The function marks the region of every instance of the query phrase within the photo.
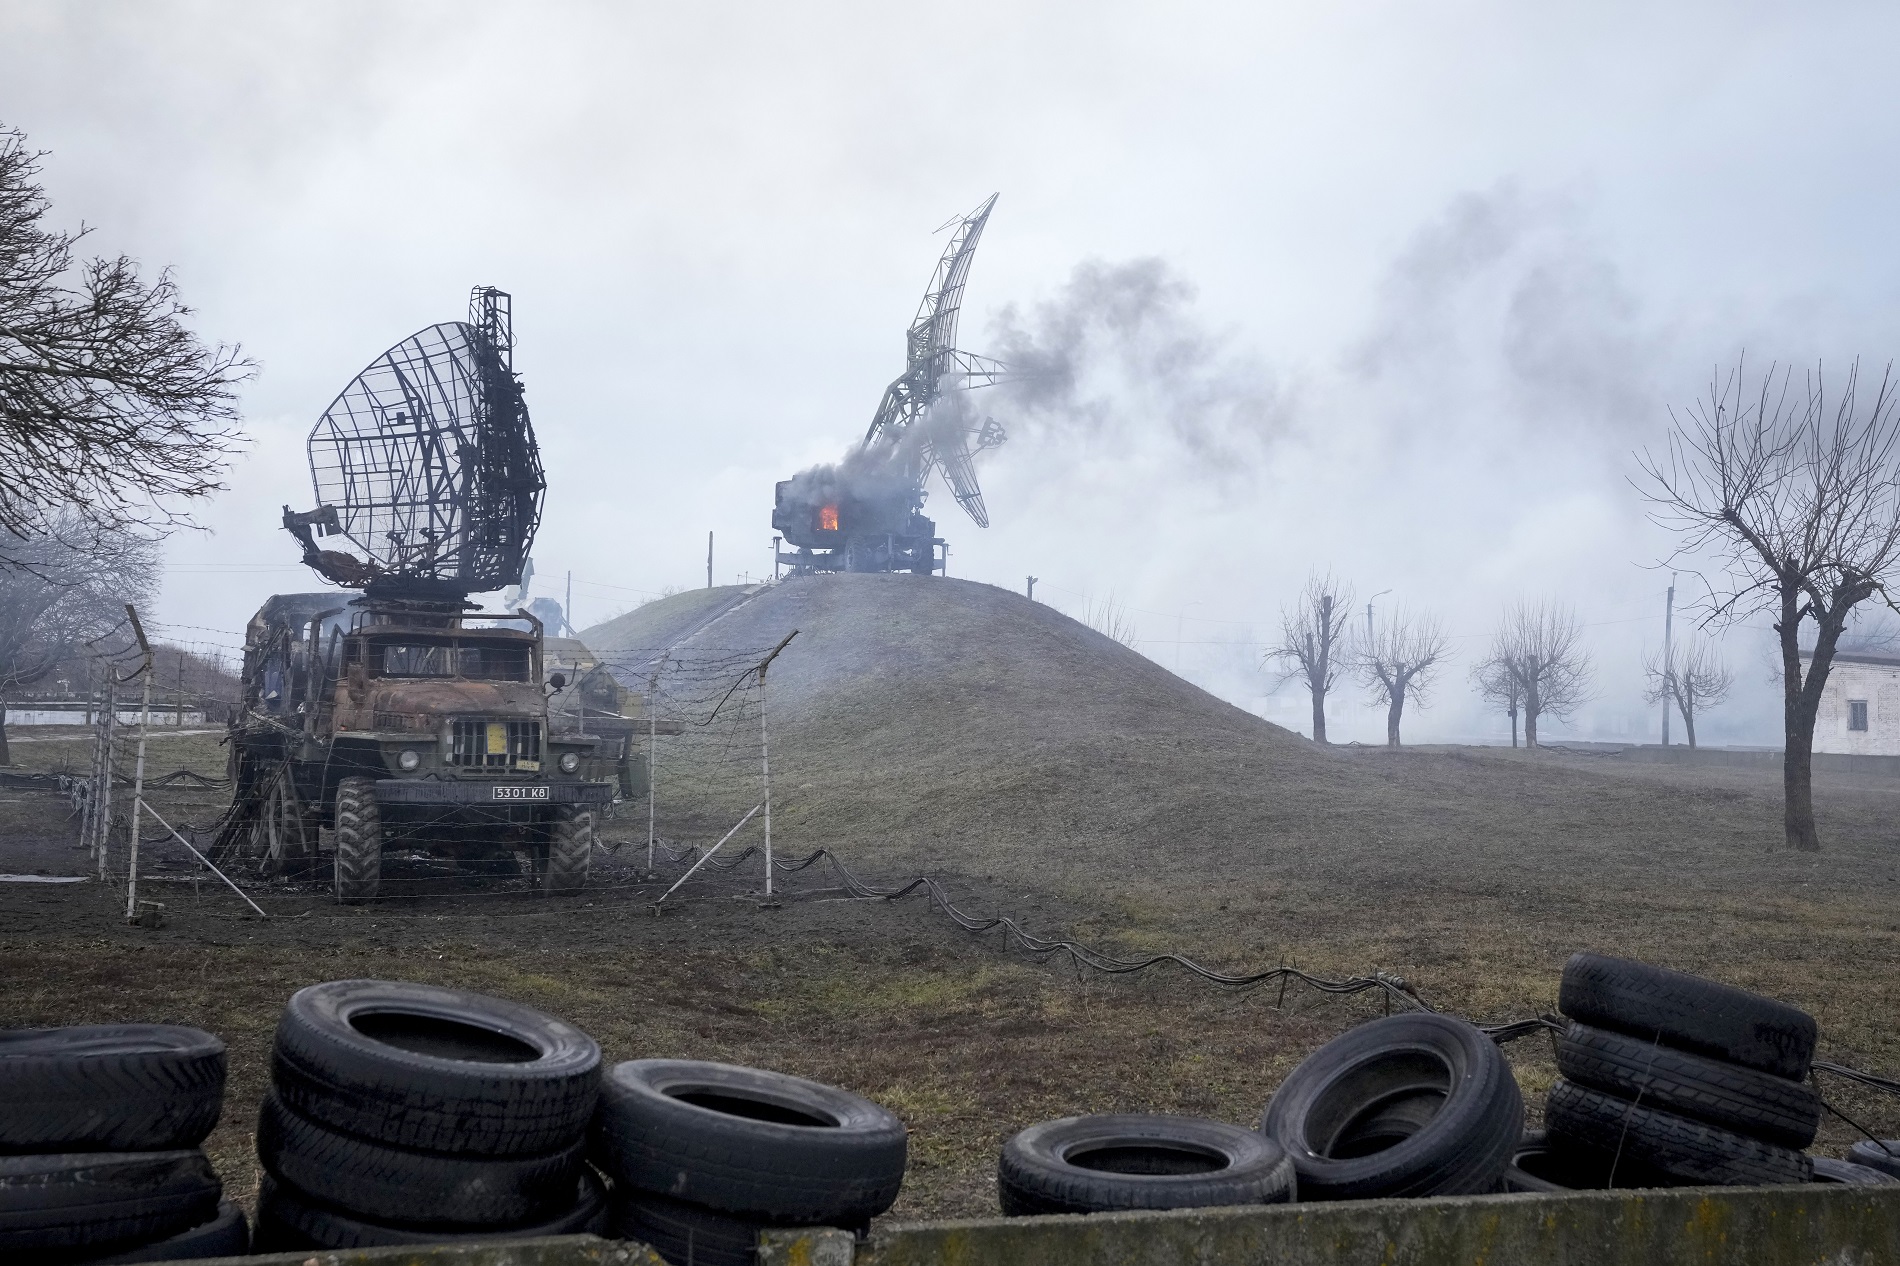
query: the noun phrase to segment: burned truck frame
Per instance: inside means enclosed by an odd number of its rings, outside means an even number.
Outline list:
[[[263,804],[267,851],[287,870],[314,864],[319,827],[333,830],[335,894],[347,903],[379,895],[383,852],[394,847],[487,862],[525,854],[543,891],[555,893],[581,888],[589,868],[596,810],[612,801],[632,755],[629,742],[562,731],[548,697],[568,686],[559,673],[544,679],[541,624],[527,613],[476,620],[455,604],[362,599],[346,605],[334,594],[301,594],[272,597],[247,628],[243,708],[232,732],[233,775],[239,798]]]

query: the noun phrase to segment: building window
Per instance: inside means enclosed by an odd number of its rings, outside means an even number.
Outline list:
[[[1848,730],[1853,731],[1868,731],[1868,700],[1848,700]]]

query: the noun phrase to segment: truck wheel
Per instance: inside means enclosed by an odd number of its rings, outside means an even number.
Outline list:
[[[542,892],[551,894],[579,891],[584,886],[589,868],[594,839],[594,813],[578,805],[563,805],[558,807],[550,827],[546,866],[543,877]]]
[[[336,901],[355,905],[373,899],[379,890],[382,837],[378,806],[375,798],[372,780],[366,777],[351,777],[340,780],[336,794],[335,817],[334,886]]]

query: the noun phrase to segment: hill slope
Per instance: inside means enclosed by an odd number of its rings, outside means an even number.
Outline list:
[[[1692,870],[1713,886],[1743,885],[1779,875],[1790,859],[1765,852],[1779,833],[1772,788],[1689,770],[1659,775],[1559,753],[1324,748],[1229,705],[1054,609],[989,585],[897,575],[838,575],[676,595],[583,634],[594,650],[627,666],[673,646],[677,654],[759,650],[801,631],[770,672],[773,758],[780,798],[774,833],[788,851],[828,844],[888,872],[900,866],[967,875],[1006,872],[1077,895],[1122,892],[1138,876],[1148,897],[1167,891],[1197,903],[1220,886],[1332,888],[1353,905],[1402,891],[1584,891],[1611,868],[1639,876]],[[1882,851],[1891,839],[1833,837],[1845,852]],[[1658,795],[1662,784],[1697,784],[1697,794]]]

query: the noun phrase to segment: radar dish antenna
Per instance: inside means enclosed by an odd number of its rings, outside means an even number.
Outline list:
[[[336,583],[392,596],[450,599],[518,584],[543,508],[545,481],[520,382],[512,370],[511,296],[490,286],[471,293],[469,320],[428,326],[379,356],[341,392],[309,433],[308,452],[318,509],[300,514],[285,508],[284,524],[303,544],[305,562]],[[364,556],[316,547],[315,535],[341,534]]]
[[[974,468],[974,453],[1004,442],[1004,430],[990,417],[973,426],[961,396],[945,394],[994,384],[1008,377],[1007,367],[996,361],[958,350],[955,345],[960,308],[973,255],[998,194],[993,194],[972,212],[943,226],[954,229],[907,334],[907,370],[888,387],[861,447],[867,452],[887,445],[901,451],[912,487],[920,489],[933,467],[940,471],[957,501],[979,526],[988,527],[988,517]]]

